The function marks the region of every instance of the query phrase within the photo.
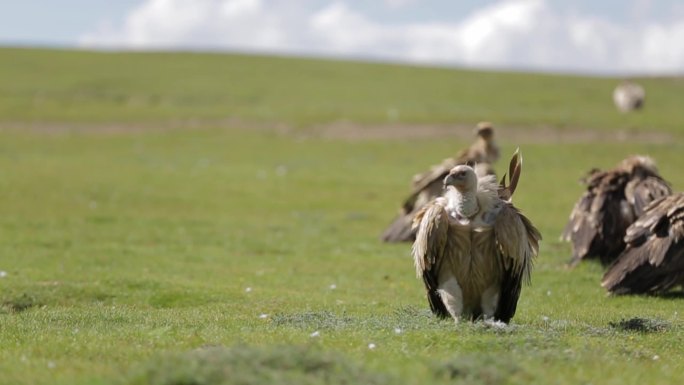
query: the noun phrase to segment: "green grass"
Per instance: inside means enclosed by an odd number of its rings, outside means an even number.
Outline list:
[[[236,119],[283,123],[298,127],[343,120],[367,123],[407,122],[412,123],[474,123],[480,120],[489,120],[508,126],[547,125],[570,129],[644,128],[679,133],[684,125],[681,96],[684,92],[684,81],[680,78],[658,78],[638,79],[647,89],[647,108],[640,114],[621,115],[614,108],[611,95],[618,79],[470,71],[375,64],[235,55],[158,53],[103,53],[33,50],[0,48],[0,121],[133,122]]]
[[[684,368],[684,326],[680,297],[607,297],[599,285],[601,266],[589,263],[568,271],[569,247],[556,240],[581,189],[576,180],[591,166],[609,167],[631,152],[652,154],[676,190],[684,189],[680,168],[684,146],[676,134],[672,143],[502,143],[504,155],[521,146],[526,162],[515,202],[534,222],[545,237],[530,287],[524,289],[513,324],[503,330],[476,324],[438,321],[429,314],[421,281],[415,278],[408,245],[384,245],[377,240],[407,192],[410,176],[468,144],[460,140],[376,140],[355,142],[286,135],[208,123],[206,128],[101,132],[0,130],[0,269],[8,274],[0,280],[0,382],[9,384],[276,383],[429,383],[677,384]],[[163,127],[167,119],[217,119],[221,96],[229,94],[201,68],[241,68],[248,73],[241,92],[264,96],[238,116],[301,125],[345,117],[336,110],[327,115],[318,107],[338,104],[346,86],[358,85],[366,101],[339,103],[353,121],[381,123],[383,116],[366,113],[383,105],[381,93],[419,111],[434,102],[443,109],[434,120],[465,122],[487,115],[483,97],[472,100],[481,110],[459,115],[440,99],[452,77],[467,80],[473,73],[374,65],[206,55],[110,54],[3,50],[0,62],[2,121],[11,122],[41,121],[47,127],[66,123],[151,122]],[[83,80],[103,79],[103,94],[135,95],[147,92],[180,99],[186,93],[171,68],[184,68],[205,81],[186,91],[199,102],[165,110],[150,106],[135,111],[98,97],[68,101]],[[300,65],[308,71],[339,74],[290,92],[292,105],[282,104],[274,92],[254,85],[309,79],[304,72],[285,79],[267,70],[281,66]],[[539,122],[533,112],[546,109],[535,100],[519,117],[514,106],[541,91],[531,88],[519,99],[496,98],[495,115],[506,121],[533,125]],[[632,119],[638,132],[648,132],[639,122],[654,113],[612,117],[612,109],[578,118],[609,131]],[[27,107],[22,93],[44,87],[54,104],[66,103],[64,108]],[[549,120],[579,126],[580,120],[567,120],[558,111],[579,108],[590,102],[577,97],[569,107],[551,103],[547,110]],[[537,78],[596,89],[615,81],[544,76]],[[382,88],[394,79],[399,88],[433,79],[434,96],[426,84],[415,94],[400,95]],[[675,132],[682,113],[671,109],[656,128]],[[488,74],[476,74],[482,78],[536,79],[533,75]],[[258,115],[259,106],[273,103],[274,116]],[[406,121],[431,121],[428,113],[406,117]],[[53,76],[40,72],[27,76],[35,67],[54,68]],[[128,82],[105,83],[109,77],[123,76]],[[226,111],[237,111],[237,104],[227,103]],[[157,79],[147,76],[161,65]]]

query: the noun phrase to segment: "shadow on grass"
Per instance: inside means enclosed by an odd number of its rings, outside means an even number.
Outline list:
[[[474,355],[462,355],[434,367],[433,372],[436,379],[451,383],[476,384],[489,385],[509,383],[512,376],[517,375],[524,374],[521,368],[514,362],[512,357],[506,357],[476,354]]]
[[[160,385],[179,385],[183,384],[202,385],[240,384],[244,385],[271,384],[293,385],[306,384],[393,384],[401,383],[388,376],[372,372],[340,355],[313,348],[288,346],[272,347],[255,347],[240,346],[232,348],[216,347],[201,348],[189,352],[164,356],[154,359],[132,376],[128,384],[133,385],[151,384]]]
[[[187,352],[160,356],[137,368],[126,380],[126,385],[225,385],[234,384],[247,385],[268,384],[291,385],[311,385],[324,384],[328,385],[359,384],[369,385],[400,384],[447,384],[456,383],[486,385],[508,383],[512,376],[525,378],[525,372],[516,364],[511,356],[489,355],[483,354],[458,356],[438,364],[426,363],[430,369],[428,377],[415,381],[405,378],[398,378],[393,374],[377,372],[340,354],[309,346],[283,346],[261,347],[239,346],[229,348],[217,346],[201,348]]]
[[[661,332],[666,331],[670,326],[668,322],[658,319],[651,319],[635,317],[630,319],[624,319],[617,322],[610,322],[609,325],[615,329],[622,331],[646,333]]]
[[[674,291],[670,291],[656,295],[653,297],[661,298],[665,299],[678,300],[684,299],[684,289],[682,290]]]
[[[19,313],[29,309],[36,306],[40,306],[41,304],[35,297],[25,293],[20,295],[7,299],[2,302],[2,309],[11,313]]]
[[[42,282],[26,286],[10,288],[0,295],[0,309],[5,312],[14,313],[19,313],[44,306],[52,306],[59,305],[66,306],[84,303],[88,304],[99,303],[106,303],[111,301],[116,297],[108,292],[106,288],[75,284],[67,284],[56,282]]]

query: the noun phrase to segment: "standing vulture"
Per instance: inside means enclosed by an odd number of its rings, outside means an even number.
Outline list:
[[[412,229],[412,222],[415,215],[421,208],[436,197],[440,196],[443,191],[443,180],[452,168],[460,164],[473,164],[478,175],[495,174],[491,165],[499,158],[499,149],[493,138],[494,130],[491,124],[487,122],[480,122],[477,127],[476,132],[477,140],[470,147],[460,152],[456,157],[444,159],[441,164],[432,166],[430,170],[414,176],[412,182],[412,192],[404,202],[397,217],[383,233],[381,239],[386,242],[407,242],[415,240],[415,233]]]
[[[587,186],[586,191],[574,206],[567,224],[561,236],[561,240],[572,242],[573,253],[570,265],[575,265],[584,259],[599,258],[604,266],[609,265],[625,248],[624,236],[626,230],[643,212],[645,206],[657,198],[671,194],[671,187],[658,173],[655,163],[651,158],[643,156],[632,156],[625,159],[614,169],[606,171],[592,170],[584,180]]]
[[[627,246],[625,250],[610,267],[603,276],[602,285],[610,292],[616,294],[657,294],[662,293],[677,285],[684,284],[684,193],[679,193],[658,199],[649,205],[642,216],[627,229],[625,240]]]
[[[465,164],[453,168],[444,179],[445,194],[424,207],[415,218],[414,224],[418,229],[412,250],[417,276],[423,279],[432,312],[441,318],[452,317],[457,323],[460,318],[494,320],[508,323],[514,315],[523,282],[529,282],[533,260],[536,256],[541,235],[531,222],[509,202],[519,178],[522,158],[516,153],[511,162],[509,187],[497,184],[494,176],[478,177],[473,169]]]

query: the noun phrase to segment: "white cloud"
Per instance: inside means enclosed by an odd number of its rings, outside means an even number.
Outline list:
[[[616,73],[635,72],[684,72],[684,19],[676,19],[659,23],[622,24],[596,16],[557,9],[544,0],[518,0],[500,1],[481,8],[455,22],[413,22],[391,23],[375,20],[343,1],[329,3],[321,8],[312,8],[311,1],[259,0],[146,0],[143,4],[132,10],[122,25],[115,27],[105,25],[81,38],[84,47],[154,49],[181,48],[243,50],[288,53],[361,57],[427,63],[489,67]],[[403,6],[412,0],[385,0],[389,6]],[[633,6],[644,6],[643,0],[634,0]]]
[[[388,7],[393,8],[399,8],[412,4],[417,3],[417,0],[384,0],[384,2]]]

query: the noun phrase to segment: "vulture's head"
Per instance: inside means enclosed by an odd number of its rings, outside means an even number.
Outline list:
[[[654,160],[647,156],[638,155],[634,155],[625,159],[621,162],[620,166],[628,172],[632,174],[646,174],[644,175],[653,174],[659,174]]]
[[[461,192],[469,191],[473,191],[477,189],[477,175],[472,167],[465,165],[458,165],[450,170],[449,174],[444,178],[444,187],[447,188],[452,186]]]
[[[494,133],[494,129],[491,123],[489,122],[479,122],[475,130],[475,134],[479,137],[486,141],[489,141],[493,139]]]

